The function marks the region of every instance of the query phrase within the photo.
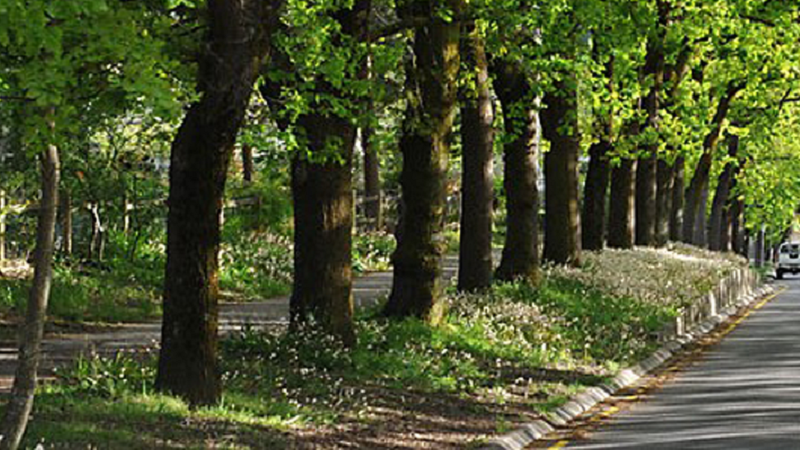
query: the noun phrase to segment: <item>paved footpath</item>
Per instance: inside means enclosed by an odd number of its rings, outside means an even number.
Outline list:
[[[82,353],[93,352],[108,354],[127,348],[137,348],[155,343],[160,339],[160,322],[121,325],[109,331],[96,333],[62,333],[46,336],[43,345],[43,356],[41,376],[46,377],[52,374],[52,368],[72,361]],[[278,327],[288,325],[289,305],[288,296],[261,301],[242,303],[221,303],[220,308],[220,334],[240,329],[245,325],[260,327]],[[353,287],[354,301],[356,308],[374,305],[387,296],[391,288],[392,272],[375,272],[356,278]],[[7,391],[11,386],[17,358],[17,344],[13,341],[2,341],[0,345],[0,392]],[[457,268],[457,257],[446,256],[443,265],[445,279],[450,280],[455,276]]]
[[[688,368],[647,399],[614,416],[589,435],[565,445],[561,443],[552,448],[563,448],[592,450],[607,449],[800,449],[800,278],[789,277],[783,284],[789,289],[751,315],[719,343],[708,350],[695,365]]]

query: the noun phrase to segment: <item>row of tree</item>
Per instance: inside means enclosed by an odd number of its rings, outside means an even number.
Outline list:
[[[380,134],[388,111],[399,110],[396,145],[401,156],[401,213],[396,229],[393,287],[384,311],[388,317],[416,316],[435,323],[441,317],[443,230],[450,154],[459,147],[463,159],[459,289],[484,289],[495,279],[536,281],[540,262],[539,228],[543,228],[543,259],[558,264],[581,264],[581,249],[664,245],[669,239],[741,251],[745,225],[769,222],[782,229],[792,217],[799,188],[791,161],[797,155],[795,110],[800,32],[797,3],[766,0],[563,0],[544,2],[521,0],[404,0],[399,2],[307,0],[158,0],[132,3],[121,0],[88,0],[80,2],[0,0],[2,114],[15,130],[1,133],[42,161],[42,195],[28,337],[23,344],[18,380],[4,429],[3,446],[16,447],[31,405],[40,336],[49,284],[58,189],[59,148],[71,159],[81,154],[98,128],[132,116],[181,121],[171,145],[168,229],[162,340],[157,386],[199,405],[218,401],[221,391],[216,359],[220,214],[233,150],[254,97],[262,98],[266,116],[291,154],[291,185],[294,208],[294,285],[291,302],[291,329],[318,326],[351,344],[354,340],[351,257],[353,148],[360,128],[362,138]],[[494,200],[493,161],[497,150],[502,153],[506,238],[501,261],[495,271],[491,250]],[[539,224],[538,162],[544,153],[544,222]],[[373,139],[363,139],[370,164],[370,186],[375,187]],[[590,157],[581,196],[579,166],[582,153]]]

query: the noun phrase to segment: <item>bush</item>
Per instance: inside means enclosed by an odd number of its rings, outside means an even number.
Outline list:
[[[59,380],[62,387],[68,392],[74,394],[99,396],[110,398],[117,398],[127,394],[147,394],[153,392],[153,385],[156,373],[156,354],[148,349],[128,352],[119,351],[113,356],[101,356],[94,354],[87,357],[82,356],[71,366],[64,369],[56,369],[56,376]]]

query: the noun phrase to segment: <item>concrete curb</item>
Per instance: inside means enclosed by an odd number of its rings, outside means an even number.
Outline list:
[[[611,380],[598,387],[591,387],[573,397],[566,403],[552,412],[545,415],[545,419],[527,423],[508,433],[494,437],[478,448],[480,450],[522,450],[533,442],[543,438],[558,427],[563,427],[576,418],[621,390],[635,384],[644,376],[653,371],[685,348],[713,330],[732,316],[766,296],[775,292],[771,285],[754,286],[755,280],[748,269],[737,271],[720,283],[720,288],[707,297],[710,307],[702,309],[708,316],[703,320],[695,323],[690,327],[683,327],[685,315],[679,318],[676,324],[668,327],[668,339],[661,347],[648,357],[631,367],[623,370]],[[723,305],[718,305],[715,293],[722,289],[728,297]],[[737,288],[741,289],[740,295],[733,296],[732,283],[737,283]],[[693,308],[689,311],[693,319],[697,317],[697,311]],[[752,283],[742,283],[743,279]]]

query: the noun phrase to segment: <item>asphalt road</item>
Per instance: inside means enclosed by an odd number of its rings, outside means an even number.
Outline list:
[[[650,398],[614,415],[589,434],[550,448],[591,449],[730,449],[800,449],[800,277],[789,276],[775,287],[785,285],[787,290],[752,314],[718,344],[710,348],[699,360],[653,394]]]

